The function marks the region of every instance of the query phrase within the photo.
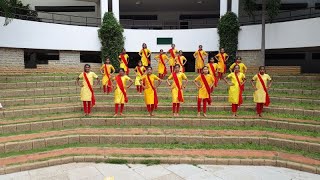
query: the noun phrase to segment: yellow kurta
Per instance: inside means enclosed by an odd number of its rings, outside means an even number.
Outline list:
[[[258,89],[253,93],[254,101],[256,103],[265,103],[266,101],[266,94],[260,81],[258,77],[258,75],[256,75],[251,79],[255,81],[256,81],[256,86],[254,86]],[[271,77],[267,74],[262,74],[264,75],[260,75],[263,80],[266,87],[268,86],[267,83],[268,80],[271,81]]]
[[[216,76],[217,75],[213,73],[213,72],[210,67],[210,63],[209,62],[206,66],[208,67],[210,75]],[[219,66],[217,63],[213,63],[213,67],[214,67],[216,73],[218,72]]]
[[[230,73],[227,77],[228,79],[229,77],[231,81],[234,85],[229,87],[229,94],[228,101],[233,104],[238,104],[239,102],[239,98],[240,88],[236,78],[235,73]],[[239,71],[238,76],[240,83],[244,83],[243,82],[245,78],[245,75]]]
[[[117,83],[116,88],[114,94],[114,103],[117,104],[123,104],[125,103],[125,99],[124,95],[120,89],[118,84]],[[125,92],[127,92],[126,87],[127,81],[128,81],[131,79],[126,75],[122,76],[121,78],[124,88]],[[116,77],[113,79],[116,80]]]
[[[174,66],[175,64],[175,59],[176,55],[178,51],[179,50],[174,49],[173,52],[175,56],[175,57],[172,57],[170,51],[168,51],[170,55],[169,64],[170,66]]]
[[[121,57],[121,55],[119,55],[119,58],[121,62],[120,64],[120,68],[123,68],[125,71],[126,73],[128,70],[128,69],[124,62],[123,61]],[[128,54],[125,54],[124,57],[127,61],[127,63],[129,58]]]
[[[146,70],[144,66],[138,67],[138,65],[135,69],[136,73],[135,85],[138,86],[142,85],[141,84],[140,81],[142,76],[144,75],[139,73],[141,72],[138,71],[138,69],[139,67],[141,71],[143,74]]]
[[[179,90],[173,78],[173,77],[172,73],[168,78],[169,80],[173,80],[171,87],[172,89],[172,103],[181,103],[178,99],[178,92]],[[187,79],[186,75],[185,74],[180,72],[180,73],[177,74],[177,76],[179,83],[179,85],[182,89],[181,85],[182,87],[182,81]],[[181,90],[182,94],[182,98],[183,96],[183,89]]]
[[[108,78],[106,73],[105,70],[105,64],[103,64],[100,68],[102,71],[103,69],[104,75],[102,79],[102,85],[107,85],[109,80],[109,78]],[[109,75],[112,73],[110,72],[115,72],[115,71],[114,67],[110,64],[107,64],[107,70]]]
[[[244,72],[248,69],[247,68],[244,63],[239,63],[238,64],[240,68],[240,72],[242,73],[246,73]],[[237,64],[237,63],[233,63],[230,67],[229,70],[232,71],[233,71],[233,69]]]
[[[177,55],[175,59],[176,63],[176,64],[180,65],[180,72],[184,72],[182,71],[184,66],[183,64],[186,63],[184,62],[188,60],[184,57],[186,56],[180,56],[180,60],[179,62],[178,57]],[[180,62],[181,60],[181,64]]]
[[[148,57],[147,57],[150,53],[151,55],[151,51],[150,50],[146,48],[145,50],[144,48],[144,52],[145,51],[147,56],[145,56],[145,55],[142,48],[139,53],[139,54],[141,57],[142,65],[144,66],[148,66]]]
[[[203,61],[201,58],[199,54],[199,51],[196,51],[194,54],[195,57],[196,55],[196,69],[202,69],[204,66],[205,59],[208,54],[203,50],[200,51],[200,52],[203,58]]]
[[[83,71],[79,76],[80,79],[83,79],[83,87],[81,87],[80,98],[81,96],[81,101],[91,101],[92,95],[92,94],[85,79],[84,78]],[[88,74],[87,72],[87,77],[89,81],[92,88],[93,88],[93,83],[94,79],[98,78],[98,76],[93,72],[89,72]]]
[[[150,105],[150,104],[154,104],[154,92],[151,86],[147,77],[148,75],[144,75],[143,77],[142,75],[142,80],[145,84],[145,88],[144,93],[145,104]],[[160,80],[160,78],[153,74],[149,75],[150,79],[153,86],[154,87],[155,87],[154,82],[154,81],[159,80]]]
[[[205,86],[202,80],[201,75],[198,75],[196,79],[194,80],[197,81],[201,83],[201,87],[198,92],[198,98],[203,99],[209,98],[209,95]],[[205,76],[205,77],[209,85],[209,87],[213,87],[211,86],[213,85],[215,81],[212,75],[208,74],[206,75]]]
[[[222,57],[221,54],[222,53],[219,53],[215,56],[218,60],[218,64],[220,68],[219,71],[221,73],[225,73],[225,66],[226,68],[225,62],[224,62]],[[223,56],[226,57],[223,59],[227,60],[228,54],[224,53],[223,52]]]
[[[157,59],[158,59],[158,73],[160,74],[164,74],[165,65],[163,65],[160,59],[160,54],[158,54],[158,55],[154,57]],[[163,54],[162,53],[162,58],[165,64],[168,62],[168,58],[167,55]]]

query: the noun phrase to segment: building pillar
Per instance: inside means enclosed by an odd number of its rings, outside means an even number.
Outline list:
[[[119,21],[120,19],[120,10],[119,5],[120,7],[119,2],[121,0],[112,0],[112,10],[115,18]]]
[[[100,12],[101,20],[102,22],[105,13],[108,12],[108,0],[100,0]]]
[[[220,0],[220,17],[226,14],[227,13],[228,5],[228,0]]]
[[[237,15],[238,17],[239,15],[239,0],[232,0],[231,7],[231,11]]]

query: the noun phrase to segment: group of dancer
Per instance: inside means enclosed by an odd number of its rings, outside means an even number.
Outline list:
[[[157,89],[168,73],[166,66],[169,62],[170,70],[170,74],[166,80],[167,85],[170,87],[172,96],[172,108],[173,116],[179,116],[180,106],[184,101],[183,91],[186,87],[188,83],[188,79],[184,72],[185,72],[184,66],[188,60],[183,56],[183,52],[176,49],[173,43],[170,49],[165,53],[161,48],[160,53],[153,58],[158,62],[158,76],[154,74],[150,63],[151,52],[143,42],[142,48],[139,54],[142,58],[138,62],[134,70],[136,76],[134,81],[129,76],[129,57],[124,48],[119,57],[120,68],[118,75],[114,76],[115,70],[109,58],[106,58],[105,63],[101,66],[100,70],[103,77],[102,79],[103,91],[108,94],[114,90],[114,96],[115,112],[114,116],[123,115],[124,104],[128,102],[128,98],[127,91],[134,83],[138,93],[144,92],[144,100],[150,116],[154,116],[154,111],[158,106],[158,100]],[[199,48],[193,55],[196,61],[196,67],[198,75],[193,81],[198,90],[197,106],[198,116],[200,116],[202,107],[203,116],[206,117],[207,105],[211,105],[212,101],[211,95],[214,91],[214,88],[218,86],[219,80],[222,80],[229,85],[229,95],[228,100],[231,104],[232,116],[237,116],[238,107],[243,103],[242,95],[246,81],[245,75],[247,68],[239,55],[229,69],[230,73],[224,76],[227,72],[227,67],[226,63],[229,57],[222,47],[218,54],[210,58],[209,62],[205,65],[205,60],[209,55],[202,49],[202,45],[199,45]],[[251,84],[254,90],[253,98],[256,105],[257,116],[261,117],[263,107],[269,105],[270,101],[268,90],[271,87],[272,81],[269,75],[267,74],[264,66],[259,66],[259,72],[251,79]],[[98,85],[100,81],[98,77],[95,73],[90,71],[90,64],[84,65],[84,72],[80,74],[77,79],[77,83],[81,88],[81,98],[85,115],[91,114],[91,109],[95,104],[95,99],[93,86]],[[83,79],[82,85],[78,80]],[[93,82],[96,78],[96,83]]]

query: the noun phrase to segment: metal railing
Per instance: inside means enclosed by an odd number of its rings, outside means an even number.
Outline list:
[[[210,18],[206,19],[189,19],[174,21],[143,20],[121,19],[120,22],[123,27],[129,29],[186,29],[209,28],[213,28],[217,27],[218,22],[220,18]],[[101,18],[70,15],[37,11],[23,9],[23,11],[30,11],[32,12],[27,14],[37,14],[37,17],[30,15],[24,15],[16,13],[13,13],[13,18],[34,21],[50,23],[71,25],[86,26],[97,27],[101,25]],[[314,7],[309,8],[296,10],[280,11],[279,15],[274,18],[272,22],[281,22],[320,17],[320,10]],[[239,21],[240,25],[244,25],[261,24],[261,14],[257,14],[253,17],[245,16],[239,16]],[[4,16],[4,13],[0,11],[0,16]],[[266,22],[269,23],[268,19]]]

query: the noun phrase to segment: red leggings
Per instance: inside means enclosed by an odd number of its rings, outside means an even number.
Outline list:
[[[165,75],[166,74],[160,74],[159,72],[158,76],[160,79],[164,79]]]
[[[118,114],[119,104],[116,104],[115,105],[115,114]],[[124,104],[120,104],[121,106],[120,107],[120,113],[122,113],[124,108]]]
[[[204,99],[198,98],[197,106],[198,110],[198,112],[201,112],[201,99],[203,102],[203,113],[206,113],[207,109],[207,99]]]
[[[258,103],[256,104],[256,108],[257,114],[261,115],[259,114],[261,114],[263,109],[264,103]]]
[[[238,104],[232,104],[232,112],[237,112],[238,108]]]
[[[173,103],[172,105],[172,109],[173,113],[179,113],[180,107],[180,103]]]
[[[91,101],[83,101],[83,109],[85,114],[90,114],[91,112]]]
[[[174,66],[170,66],[170,72],[172,73],[174,69]]]
[[[110,93],[112,90],[111,86],[103,85],[103,89],[104,93],[107,93],[105,92]]]
[[[223,78],[223,73],[219,72],[218,73],[218,79],[222,80],[221,79]]]
[[[137,92],[142,93],[143,89],[144,88],[140,85],[138,85],[136,86]]]
[[[154,111],[154,104],[148,104],[147,107],[148,112],[150,112]]]

